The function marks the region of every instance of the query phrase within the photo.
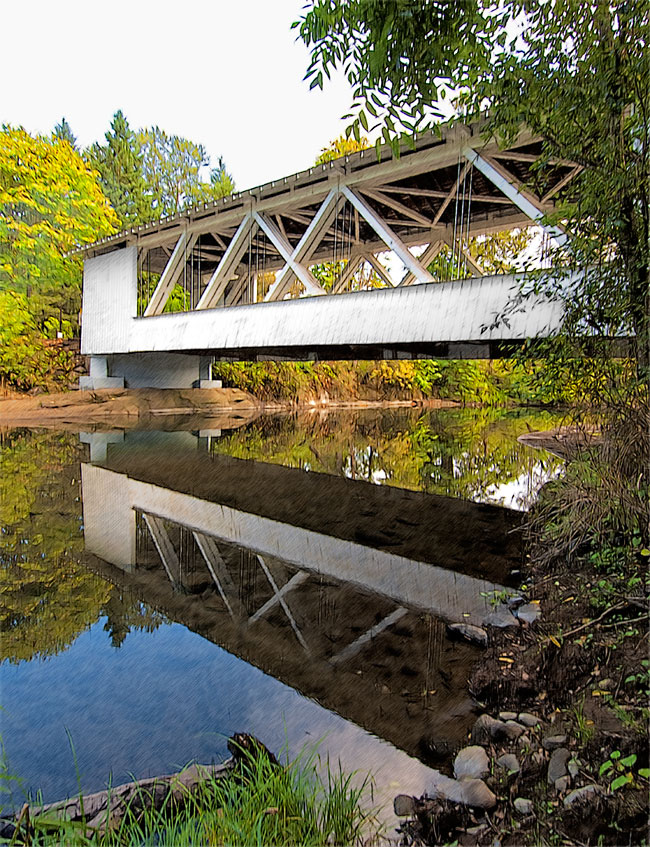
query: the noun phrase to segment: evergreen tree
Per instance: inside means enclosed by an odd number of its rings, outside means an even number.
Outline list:
[[[137,135],[131,129],[127,119],[119,109],[115,114],[109,130],[105,135],[107,145],[93,144],[87,152],[88,161],[99,172],[101,185],[112,206],[119,218],[123,229],[151,220],[155,216],[152,211],[151,199],[144,176],[143,167],[143,155]]]
[[[67,141],[73,149],[78,151],[77,140],[68,122],[63,116],[61,122],[56,125],[53,132],[53,137],[62,141]]]

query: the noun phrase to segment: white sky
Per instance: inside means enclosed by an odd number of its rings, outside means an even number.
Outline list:
[[[0,122],[23,126],[32,133],[49,133],[64,115],[82,147],[102,139],[116,110],[122,108],[133,129],[156,124],[167,132],[181,135],[205,146],[213,161],[222,154],[239,190],[309,167],[322,148],[346,128],[341,116],[350,110],[351,93],[342,77],[330,83],[324,92],[310,91],[303,77],[308,64],[308,52],[289,25],[298,18],[305,0],[115,0],[103,4],[77,0],[3,0],[2,11],[4,84],[0,92]]]

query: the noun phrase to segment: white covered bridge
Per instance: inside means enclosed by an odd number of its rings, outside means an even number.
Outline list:
[[[504,321],[497,320],[519,291],[521,278],[515,275],[487,276],[466,248],[471,237],[537,224],[579,170],[572,162],[553,160],[540,172],[532,167],[541,154],[541,140],[525,132],[507,150],[483,139],[480,125],[457,126],[416,139],[416,149],[406,148],[398,159],[386,152],[379,162],[373,150],[363,151],[98,242],[85,249],[81,352],[91,357],[90,376],[81,381],[86,388],[128,386],[185,387],[208,384],[212,360],[414,358],[482,358],[503,355],[525,339],[553,334],[562,324],[562,304],[531,296]],[[435,276],[427,269],[443,248],[447,258]],[[549,236],[562,243],[565,235],[559,228],[543,226]]]

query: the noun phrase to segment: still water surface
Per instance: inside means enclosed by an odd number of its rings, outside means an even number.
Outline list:
[[[2,648],[0,717],[7,767],[22,780],[13,793],[41,790],[45,801],[105,786],[110,773],[113,783],[175,770],[192,760],[210,762],[226,757],[226,738],[235,731],[252,732],[275,751],[287,743],[292,755],[306,743],[320,742],[321,752],[349,770],[373,771],[377,802],[386,803],[400,790],[420,795],[431,781],[431,768],[446,768],[476,715],[465,684],[480,651],[447,638],[445,621],[481,622],[490,609],[490,596],[515,582],[519,563],[518,517],[542,483],[560,470],[558,458],[520,445],[515,438],[525,430],[549,428],[557,422],[549,413],[395,409],[272,416],[222,432],[186,421],[181,432],[80,433],[16,430],[2,434],[0,520]]]

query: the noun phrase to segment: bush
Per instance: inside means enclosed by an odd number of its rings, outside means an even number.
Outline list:
[[[53,345],[39,333],[24,296],[12,291],[0,291],[0,388],[10,387],[19,390],[27,390],[37,387],[49,390],[68,386],[75,364],[74,354]]]

